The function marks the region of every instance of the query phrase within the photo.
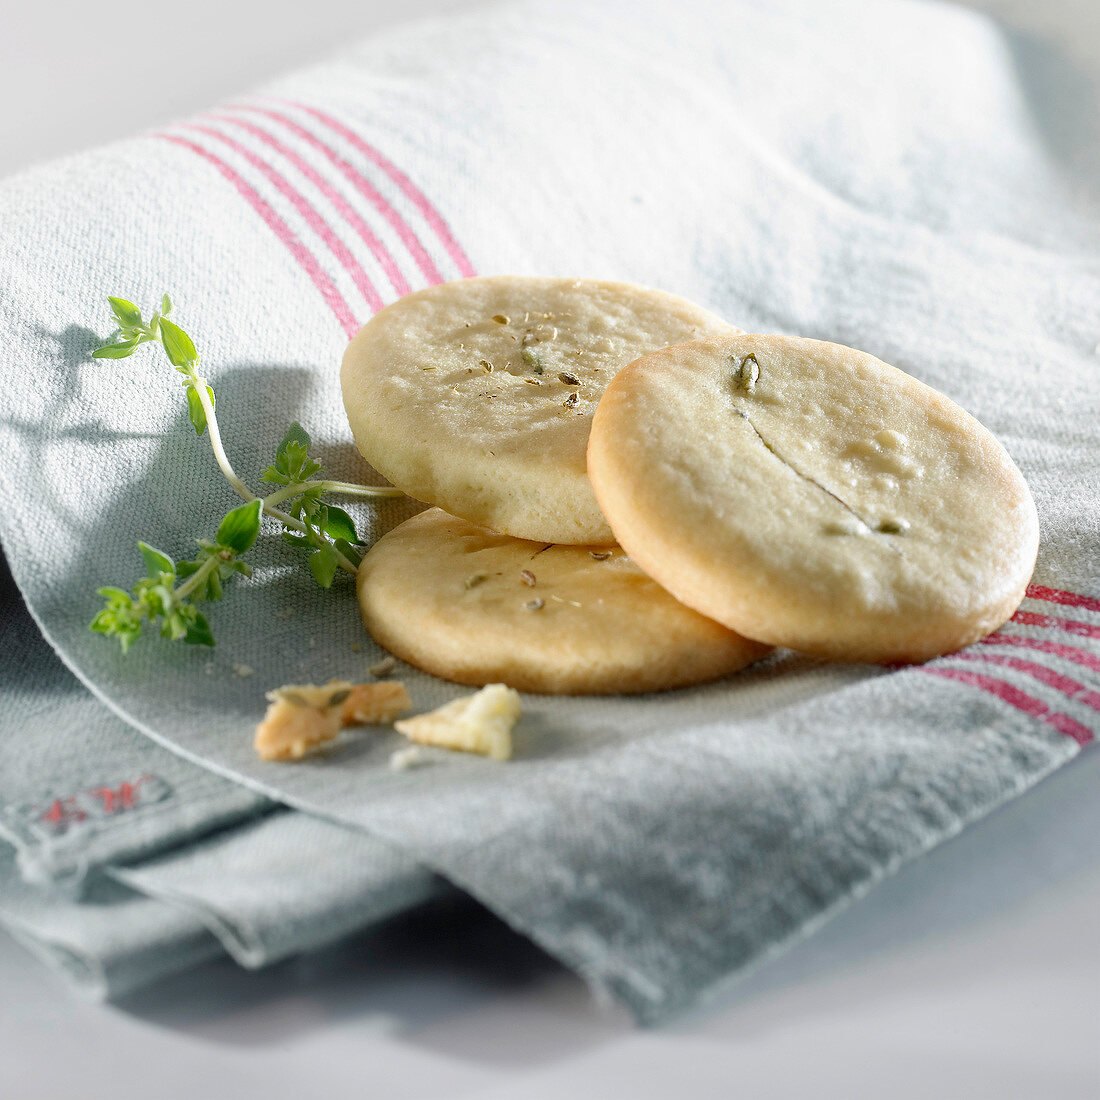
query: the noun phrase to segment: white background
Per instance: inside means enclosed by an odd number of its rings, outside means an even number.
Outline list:
[[[1030,794],[905,870],[808,941],[692,1017],[660,1031],[638,1032],[619,1013],[593,1005],[581,983],[470,903],[438,905],[311,957],[250,974],[226,962],[213,964],[113,1007],[83,1003],[57,978],[0,933],[0,1100],[51,1100],[64,1096],[132,1098],[462,1098],[748,1097],[753,1098],[1093,1098],[1100,1095],[1100,751],[1094,748]],[[290,7],[236,0],[186,0],[174,3],[10,3],[0,16],[0,174],[134,133],[240,93],[266,78],[317,59],[374,29],[426,14],[482,6],[465,0],[311,0]],[[1099,0],[972,0],[971,5],[1060,45],[1070,61],[1100,74]]]

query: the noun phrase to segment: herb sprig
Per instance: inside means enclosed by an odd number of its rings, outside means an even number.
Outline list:
[[[237,573],[251,577],[251,566],[240,558],[258,539],[263,514],[280,523],[284,541],[305,554],[310,573],[322,587],[330,588],[338,571],[354,574],[361,559],[360,540],[351,515],[324,499],[329,492],[372,499],[404,495],[397,488],[365,486],[318,478],[322,465],[310,456],[311,439],[301,425],[293,423],[276,450],[274,462],[261,474],[261,480],[281,487],[264,497],[257,496],[234,471],[224,448],[215,411],[215,394],[207,379],[198,373],[199,356],[191,337],[168,316],[173,306],[167,293],[147,323],[136,305],[123,298],[107,298],[118,327],[110,341],[91,353],[98,359],[126,358],[146,343],[159,343],[182,380],[190,422],[199,436],[207,433],[217,466],[244,503],[226,512],[212,540],[199,539],[196,558],[175,563],[169,555],[147,543],[137,543],[148,573],[129,590],[108,585],[97,590],[105,604],[89,625],[92,631],[117,638],[124,654],[141,635],[144,621],[159,625],[160,636],[190,644],[215,645],[208,621],[197,604],[222,599],[223,583]]]

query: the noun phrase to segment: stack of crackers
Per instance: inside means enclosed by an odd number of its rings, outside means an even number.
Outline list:
[[[965,646],[1000,626],[1019,605],[1036,559],[1039,527],[1033,500],[1019,471],[994,436],[948,398],[905,373],[851,347],[787,336],[748,334],[681,297],[628,284],[578,279],[487,277],[448,283],[409,295],[378,313],[351,341],[342,365],[342,395],[356,442],[367,461],[407,495],[433,506],[379,539],[363,559],[357,588],[364,622],[374,639],[399,657],[438,676],[464,684],[502,683],[532,692],[594,694],[656,691],[730,675],[780,646],[835,660],[918,662]]]

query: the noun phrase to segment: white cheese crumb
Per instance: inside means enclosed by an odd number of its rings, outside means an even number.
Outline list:
[[[250,666],[246,664],[237,663],[232,666],[235,674],[240,677],[244,678],[253,675],[254,669]]]
[[[512,730],[521,712],[520,695],[503,684],[491,684],[472,695],[457,699],[433,711],[395,722],[394,728],[415,743],[481,754],[496,760],[508,760],[512,754]]]
[[[431,759],[425,750],[418,745],[411,745],[392,753],[389,759],[389,765],[391,769],[398,771],[408,770],[430,764]]]

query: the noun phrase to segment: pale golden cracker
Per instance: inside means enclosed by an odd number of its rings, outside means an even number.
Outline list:
[[[359,571],[358,592],[364,622],[376,641],[403,659],[447,680],[476,685],[501,682],[520,690],[557,694],[600,694],[649,692],[704,682],[744,667],[767,652],[768,647],[750,642],[678,603],[647,576],[620,550],[533,543],[494,533],[434,508],[408,520],[378,541],[365,557]]]
[[[611,543],[613,539],[586,478],[585,452],[592,414],[607,382],[620,368],[647,351],[710,334],[739,331],[696,305],[664,292],[622,283],[575,279],[492,276],[452,282],[410,294],[380,312],[350,341],[340,373],[346,411],[358,448],[371,465],[410,496],[486,526],[519,537],[562,543]]]
[[[943,395],[872,356],[835,344],[778,336],[745,335],[673,346],[640,359],[614,378],[596,412],[588,453],[589,474],[601,505],[619,541],[645,571],[686,604],[748,636],[830,658],[877,661],[918,661],[963,647],[1000,626],[1019,604],[1036,560],[1038,525],[1034,503],[1020,472],[990,431]]]

